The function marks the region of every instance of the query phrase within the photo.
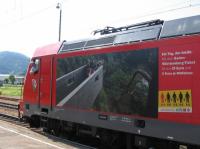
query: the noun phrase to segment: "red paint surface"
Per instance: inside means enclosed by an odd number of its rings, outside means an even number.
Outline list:
[[[29,72],[29,67],[27,74],[24,89],[24,95],[23,99],[33,104],[39,103],[39,98],[41,98],[39,95],[39,89],[34,92],[32,88],[31,81],[32,79],[36,79],[39,83],[41,81],[40,78],[46,78],[42,85],[40,92],[45,93],[43,99],[40,103],[42,105],[50,105],[50,98],[52,95],[52,106],[55,106],[56,100],[55,102],[56,96],[56,66],[57,58],[77,56],[91,55],[104,53],[119,52],[133,50],[139,50],[149,48],[159,48],[159,65],[158,63],[159,69],[159,81],[158,87],[159,85],[159,90],[188,89],[192,89],[192,113],[171,113],[163,112],[158,113],[158,119],[160,120],[171,121],[181,123],[200,124],[200,93],[199,95],[200,85],[199,81],[200,79],[200,43],[200,36],[197,35],[193,36],[189,36],[157,40],[159,41],[149,41],[117,46],[91,49],[90,50],[74,51],[62,54],[57,54],[60,44],[55,44],[47,46],[43,48],[38,48],[35,53],[34,57],[44,56],[40,59],[46,59],[44,65],[42,62],[42,68],[42,74],[30,75]],[[192,55],[188,57],[188,59],[195,60],[196,64],[191,68],[194,73],[192,76],[187,76],[165,77],[161,76],[161,53],[168,51],[175,51],[177,50],[192,50]],[[52,55],[52,53],[54,58],[53,63],[53,76],[52,89],[50,89],[50,82],[47,81],[50,79],[51,69],[49,62],[49,58],[53,56],[46,57],[45,55]],[[112,115],[114,113],[106,113]],[[91,111],[90,109],[86,111]]]
[[[61,43],[56,43],[54,44],[49,45],[42,47],[40,47],[36,49],[33,55],[33,57],[38,57],[50,55],[57,54],[58,51],[61,45]]]
[[[160,91],[169,90],[179,90],[190,89],[192,93],[192,111],[191,113],[187,113],[165,112],[160,112],[158,118],[163,120],[167,120],[177,122],[191,123],[196,124],[200,124],[200,102],[199,98],[200,96],[199,92],[200,88],[200,82],[199,84],[200,78],[200,50],[199,52],[200,44],[197,42],[184,42],[186,43],[180,41],[180,43],[176,44],[170,44],[170,42],[169,41],[169,46],[160,46],[159,55],[159,89]],[[188,75],[162,75],[163,72],[162,67],[163,69],[162,62],[163,62],[162,57],[163,59],[162,53],[170,52],[173,53],[177,51],[190,51],[193,53],[184,55],[182,56],[186,58],[185,60],[171,60],[169,61],[174,62],[191,61],[196,63],[194,64],[188,64],[180,67],[184,67],[187,69],[188,67],[188,70],[178,70],[178,72],[184,71],[187,72],[191,72],[194,74]],[[177,71],[170,70],[166,70],[172,73]],[[171,67],[178,67],[181,65],[174,65]]]

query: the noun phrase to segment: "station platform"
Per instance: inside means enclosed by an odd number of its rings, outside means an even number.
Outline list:
[[[79,147],[68,144],[67,145],[65,141],[63,141],[56,137],[52,137],[51,135],[43,135],[35,132],[27,128],[1,120],[0,121],[0,149],[77,149],[81,147]]]

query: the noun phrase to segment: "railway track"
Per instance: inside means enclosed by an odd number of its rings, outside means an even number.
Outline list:
[[[12,97],[4,96],[0,96],[0,99],[4,100],[9,101],[19,102],[20,98],[18,97]]]
[[[74,141],[61,137],[57,137],[51,134],[45,132],[40,128],[32,128],[28,125],[30,124],[26,122],[22,119],[18,117],[3,113],[0,113],[0,119],[5,121],[8,122],[9,122],[16,125],[27,128],[37,133],[47,136],[49,138],[54,139],[52,140],[63,142],[69,145],[82,149],[96,149],[96,147],[94,147],[87,145]],[[0,102],[0,108],[11,109],[16,111],[17,113],[18,111],[18,105],[14,104]]]
[[[0,107],[7,108],[9,109],[18,110],[18,105],[16,104],[7,103],[3,102],[0,102]]]

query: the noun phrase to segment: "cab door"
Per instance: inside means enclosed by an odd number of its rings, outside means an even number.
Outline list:
[[[40,97],[40,101],[39,99],[40,103],[41,110],[42,112],[44,108],[46,110],[49,111],[46,109],[51,109],[52,103],[52,74],[53,58],[50,56],[46,57],[44,57],[41,59],[40,66],[40,91],[39,95]]]

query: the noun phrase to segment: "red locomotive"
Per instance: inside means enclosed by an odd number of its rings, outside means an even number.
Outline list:
[[[133,146],[144,147],[167,148],[199,148],[200,144],[200,96],[199,92],[200,88],[200,48],[200,16],[190,17],[168,21],[156,20],[118,28],[108,27],[102,30],[98,30],[93,33],[102,35],[92,39],[59,43],[50,45],[37,49],[32,58],[25,78],[23,99],[20,104],[23,117],[29,121],[31,126],[38,127],[42,127],[57,134],[64,130],[66,133],[85,134],[100,138],[102,142],[112,145],[121,143],[126,145],[127,149]]]

